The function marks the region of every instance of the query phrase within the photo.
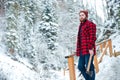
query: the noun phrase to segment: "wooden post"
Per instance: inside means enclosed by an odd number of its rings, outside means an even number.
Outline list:
[[[103,44],[100,44],[100,49],[99,47],[101,54],[103,50]]]
[[[68,62],[69,70],[70,80],[76,80],[75,73],[74,62],[74,58],[75,57],[72,56],[68,57]]]
[[[101,44],[103,44],[103,48],[105,48],[107,41],[106,41]]]
[[[114,56],[116,57],[120,55],[120,52],[114,52]]]
[[[114,49],[114,57],[116,57],[116,51]]]
[[[109,46],[109,45],[108,41],[106,41],[103,43],[104,47],[104,51],[101,53],[107,54],[107,49]],[[107,46],[107,47],[106,48],[106,46]]]
[[[96,72],[97,74],[99,72],[99,68],[98,64],[97,55],[95,55],[94,58],[94,64]]]
[[[109,44],[106,44],[106,45],[101,57],[100,56],[99,64],[101,62],[104,55],[105,55],[106,51],[109,46]]]
[[[109,47],[110,57],[112,57],[113,53],[112,47],[112,43],[111,38],[109,41],[108,39]]]

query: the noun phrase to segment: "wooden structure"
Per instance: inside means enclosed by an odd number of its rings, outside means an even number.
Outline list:
[[[98,65],[101,61],[102,63],[102,60],[107,51],[107,49],[109,49],[110,57],[113,55],[112,44],[112,43],[111,39],[106,39],[108,40],[105,40],[102,42],[96,44],[96,46],[99,46],[99,48],[101,55],[99,61],[98,61],[97,57],[97,53],[94,57],[94,64],[96,72],[97,74],[99,71],[99,65]]]
[[[99,59],[98,63],[102,62],[103,56],[106,54],[107,50],[108,49],[109,49],[110,57],[113,55],[112,44],[112,43],[111,39],[107,39],[109,40],[104,40],[104,41],[97,44],[96,46],[99,46],[100,51],[101,55],[100,60]]]
[[[96,73],[100,72],[99,71],[99,63],[103,61],[102,60],[104,56],[107,52],[107,49],[110,49],[108,50],[109,52],[109,56],[112,57],[113,56],[112,43],[111,39],[106,39],[108,40],[105,40],[101,42],[96,44],[97,47],[99,47],[100,53],[100,59],[99,60],[97,59],[98,57],[97,53],[94,57],[94,64]],[[66,56],[67,59],[68,57],[68,62],[69,70],[68,68],[70,75],[70,80],[76,80],[75,75],[74,62],[74,57],[72,56]],[[114,50],[114,56],[116,56],[120,55],[120,52],[115,52]],[[65,74],[65,69],[64,71],[64,76]]]
[[[72,56],[67,56],[64,58],[68,58],[68,64],[69,70],[70,80],[76,80],[75,72],[74,61],[74,57]],[[64,74],[65,74],[65,73],[64,72]]]
[[[116,52],[114,49],[114,56],[116,57],[120,55],[120,52]]]
[[[99,67],[98,64],[97,55],[95,55],[94,58],[94,64],[96,73],[100,72],[99,71]]]

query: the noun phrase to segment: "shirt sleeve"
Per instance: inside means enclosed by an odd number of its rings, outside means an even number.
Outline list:
[[[96,25],[95,24],[91,22],[89,25],[89,50],[90,50],[94,49],[96,38]]]
[[[76,47],[77,45],[76,50],[76,56],[80,56],[80,46],[79,39],[79,35],[77,38],[77,43]]]
[[[81,25],[80,23],[79,27],[78,31],[79,29],[78,33],[77,38],[76,51],[76,56],[80,56],[80,34],[79,36],[80,32],[80,27],[81,29],[80,25]]]

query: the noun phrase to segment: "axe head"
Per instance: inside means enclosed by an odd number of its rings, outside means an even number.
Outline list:
[[[93,71],[86,71],[87,75],[88,74],[91,78],[93,74]]]

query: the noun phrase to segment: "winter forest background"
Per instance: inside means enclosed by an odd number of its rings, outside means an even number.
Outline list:
[[[76,45],[76,39],[79,23],[79,16],[78,14],[80,10],[84,10],[84,9],[89,11],[89,20],[93,21],[97,26],[97,41],[95,42],[100,42],[106,39],[112,38],[113,42],[113,49],[117,51],[117,50],[120,51],[120,40],[119,42],[120,36],[120,1],[118,0],[0,0],[0,56],[1,54],[0,61],[0,80],[68,80],[64,78],[60,78],[59,74],[61,74],[59,72],[66,67],[67,67],[67,60],[63,57],[70,54],[75,51]],[[117,79],[111,79],[114,80],[120,80],[120,78],[115,78]],[[120,75],[120,72],[117,74]],[[112,80],[110,79],[105,79],[108,80]],[[96,79],[99,80],[99,78]]]

